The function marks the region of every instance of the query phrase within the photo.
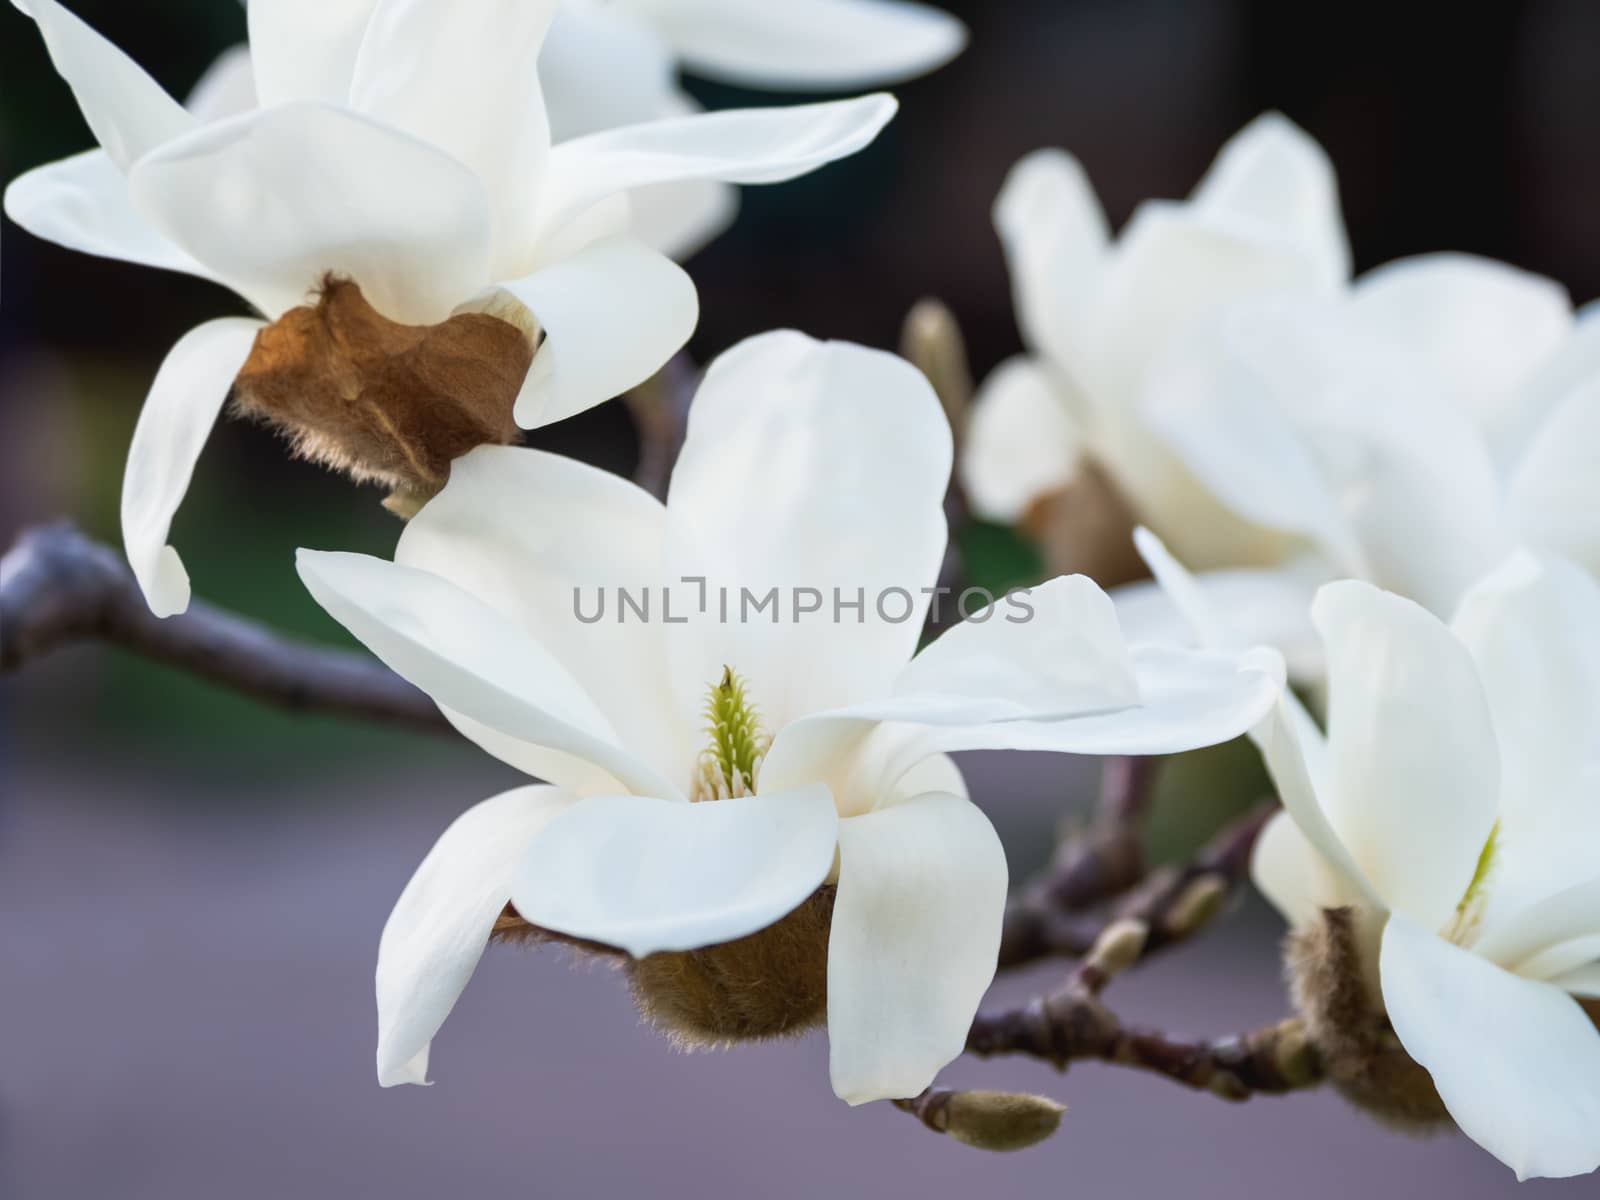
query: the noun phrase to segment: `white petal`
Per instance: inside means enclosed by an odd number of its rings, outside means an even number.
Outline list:
[[[839,824],[828,789],[820,787],[687,805],[643,796],[601,796],[583,800],[552,822],[521,862],[513,880],[512,899],[519,913],[537,926],[621,948],[637,959],[659,951],[690,950],[738,939],[772,925],[808,898],[826,880],[834,861]]]
[[[686,630],[676,668],[680,694],[696,705],[727,664],[743,674],[772,730],[797,717],[884,695],[913,652],[946,545],[942,503],[952,460],[951,431],[924,375],[896,356],[845,343],[823,343],[790,331],[749,338],[711,364],[689,414],[687,437],[672,478],[668,505],[673,557],[668,577],[705,576],[711,602]],[[783,614],[719,620],[716,590],[727,586],[735,606],[744,587],[759,597],[775,587]],[[791,620],[798,588],[818,610]],[[835,590],[845,603],[864,600],[861,611],[834,609]]]
[[[584,686],[624,745],[674,778],[687,779],[694,764],[687,754],[702,741],[698,726],[675,722],[661,625],[622,618],[620,590],[639,597],[663,584],[664,507],[653,497],[619,476],[565,457],[522,448],[483,446],[454,462],[448,485],[407,524],[394,556],[397,563],[431,572],[471,594],[532,635]],[[652,622],[667,615],[652,608]]]
[[[1324,586],[1313,605],[1313,618],[1324,639],[1328,656],[1330,780],[1323,798],[1331,823],[1384,902],[1430,929],[1442,928],[1464,897],[1498,814],[1500,763],[1488,705],[1470,653],[1439,620],[1414,603],[1359,582],[1345,581]]]
[[[974,805],[953,795],[930,794],[839,823],[839,879],[829,949],[828,1016],[831,1079],[836,1094],[851,1104],[915,1096],[964,1049],[967,1032],[996,968],[1008,876],[1004,851],[989,821]]]
[[[262,110],[210,126],[144,157],[129,175],[135,207],[163,233],[273,316],[304,302],[312,288],[329,272],[354,278],[368,301],[394,321],[418,325],[441,321],[488,282],[489,213],[482,186],[468,170],[438,150],[349,112],[310,103]]]
[[[1366,273],[1354,286],[1351,304],[1357,318],[1418,357],[1443,392],[1493,438],[1515,421],[1521,386],[1568,335],[1574,320],[1565,290],[1553,281],[1489,259],[1457,253],[1439,253],[1401,259]]]
[[[656,251],[630,238],[596,242],[571,257],[525,277],[498,284],[530,309],[548,335],[535,356],[514,409],[515,421],[526,429],[538,428],[582,412],[643,382],[665,364],[688,340],[698,319],[698,299],[692,281],[678,266]]]
[[[1600,996],[1600,932],[1550,946],[1524,960],[1517,966],[1516,973],[1526,978],[1548,981],[1575,995]]]
[[[688,115],[619,128],[564,142],[551,151],[549,169],[549,194],[544,198],[543,228],[553,233],[604,197],[650,185],[696,179],[761,185],[789,180],[856,152],[870,143],[894,114],[897,103],[888,95],[873,95],[846,101]]]
[[[580,683],[533,638],[487,605],[442,578],[420,570],[361,555],[303,550],[297,553],[298,572],[315,599],[383,661],[442,705],[509,737],[576,756],[607,771],[628,788],[680,799],[681,789],[618,742],[615,733]]]
[[[464,989],[486,947],[494,923],[511,897],[512,878],[523,855],[546,824],[574,800],[553,787],[522,787],[479,803],[454,821],[434,845],[407,884],[386,923],[379,945],[376,981],[378,1020],[377,1074],[381,1086],[427,1083],[429,1045]]]
[[[446,152],[473,171],[487,190],[492,214],[492,264],[496,277],[521,275],[532,269],[537,210],[551,140],[537,68],[539,55],[557,0],[477,0],[465,6],[457,0],[388,0],[376,8],[357,57],[350,92],[350,107]]]
[[[253,63],[248,45],[241,44],[224,51],[205,72],[185,99],[185,108],[198,120],[205,123],[226,119],[258,107]]]
[[[995,204],[993,219],[1006,253],[1019,325],[1028,344],[1052,359],[1062,371],[1071,374],[1078,370],[1081,357],[1094,351],[1084,343],[1087,310],[1097,297],[1099,278],[1108,254],[1110,226],[1079,161],[1060,150],[1042,150],[1024,157],[1010,172]]]
[[[1209,219],[1252,230],[1254,234],[1278,242],[1310,263],[1317,283],[1325,287],[1343,283],[1350,275],[1350,251],[1340,212],[1337,183],[1332,163],[1316,141],[1279,113],[1268,113],[1253,121],[1227,143],[1191,198],[1194,208]]]
[[[1015,523],[1036,500],[1066,485],[1076,472],[1083,449],[1083,433],[1069,414],[1061,385],[1037,360],[1019,355],[1000,364],[982,385],[969,412],[960,464],[963,486],[977,516],[1001,523]]]
[[[1592,573],[1600,574],[1600,472],[1594,469],[1594,447],[1600,444],[1600,380],[1573,390],[1542,425],[1519,462],[1509,486],[1509,500],[1521,533],[1529,543],[1573,559]]]
[[[688,98],[678,89],[673,54],[656,33],[621,6],[559,4],[539,57],[538,73],[554,141],[560,143],[589,134],[692,110],[683,106]],[[605,86],[594,86],[597,79],[605,79]]]
[[[1579,313],[1569,336],[1550,354],[1537,365],[1509,400],[1503,419],[1490,434],[1497,461],[1506,471],[1514,468],[1542,427],[1571,395],[1600,377],[1600,309],[1591,304]]]
[[[175,549],[167,544],[172,519],[189,485],[195,463],[226,400],[235,377],[249,355],[261,322],[240,318],[227,318],[209,322],[189,332],[172,348],[155,377],[133,434],[122,490],[121,517],[126,554],[151,611],[161,618],[185,611],[190,599],[189,579]]]
[[[686,181],[642,188],[628,194],[631,216],[630,233],[641,241],[677,261],[686,261],[734,224],[740,207],[739,190],[734,186],[713,181]]]
[[[1486,927],[1473,946],[1474,952],[1510,970],[1526,974],[1524,967],[1530,959],[1564,943],[1600,935],[1600,874],[1592,874],[1587,878],[1564,888]],[[1591,873],[1595,869],[1591,858]]]
[[[249,40],[260,103],[265,106],[298,101],[316,100],[338,105],[347,104],[358,51],[379,0],[266,0],[247,4]]]
[[[1519,1178],[1577,1176],[1600,1168],[1600,1033],[1574,999],[1550,984],[1518,978],[1428,932],[1398,913],[1385,928],[1380,964],[1385,1005],[1406,1052],[1428,1070],[1454,1120],[1467,1135],[1514,1170]]]
[[[56,70],[68,82],[93,135],[121,170],[126,171],[140,156],[195,127],[195,120],[131,59],[55,0],[12,0],[16,7],[36,20]]]
[[[133,209],[127,178],[103,150],[93,150],[45,165],[19,176],[5,189],[4,206],[7,216],[35,235],[79,252],[215,279],[214,274],[158,232]]]
[[[898,82],[937,68],[959,53],[966,43],[966,29],[955,17],[930,7],[901,0],[763,0],[755,5],[741,0],[644,0],[637,6],[693,73],[717,80],[763,89],[836,90]]]
[[[1350,901],[1349,891],[1319,851],[1300,829],[1287,811],[1274,814],[1261,833],[1252,854],[1251,871],[1255,884],[1282,915],[1291,927],[1304,927],[1314,923],[1324,909],[1342,906]]]
[[[1571,994],[1593,1000],[1600,1000],[1600,963],[1576,969],[1561,976],[1552,981],[1554,985]]]

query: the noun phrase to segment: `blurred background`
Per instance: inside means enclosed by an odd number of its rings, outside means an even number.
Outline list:
[[[277,713],[116,653],[85,646],[0,681],[0,1197],[252,1198],[284,1196],[803,1196],[897,1191],[948,1196],[1503,1196],[1511,1174],[1463,1139],[1400,1139],[1321,1094],[1233,1106],[1125,1071],[1078,1066],[1064,1079],[1035,1064],[957,1062],[946,1082],[1045,1091],[1071,1105],[1060,1134],[1040,1149],[1002,1158],[940,1140],[883,1104],[853,1113],[831,1097],[820,1038],[724,1055],[679,1056],[638,1024],[619,979],[551,952],[492,951],[435,1048],[436,1088],[381,1092],[372,1078],[371,970],[379,928],[407,876],[450,817],[516,778],[468,745]],[[747,190],[740,224],[692,262],[705,313],[690,350],[701,360],[774,325],[892,347],[903,313],[921,295],[942,296],[961,318],[980,374],[1019,347],[989,207],[1009,165],[1034,147],[1060,144],[1082,159],[1116,223],[1143,197],[1186,194],[1226,136],[1263,109],[1279,108],[1321,140],[1337,164],[1358,267],[1443,248],[1480,252],[1556,278],[1582,303],[1600,293],[1600,4],[1544,0],[1471,6],[1288,5],[1269,0],[946,0],[972,27],[972,48],[942,73],[899,88],[903,112],[871,151],[785,187]],[[145,387],[179,334],[241,303],[208,283],[68,253],[6,225],[0,241],[0,544],[28,523],[64,515],[113,543],[123,457]],[[389,551],[398,528],[371,493],[287,458],[266,431],[228,422],[215,431],[175,529],[200,595],[309,638],[342,637],[299,588],[289,558],[295,545]],[[1281,1016],[1276,918],[1251,898],[1207,939],[1119,983],[1114,1002],[1129,1016],[1177,1031],[1222,1035]],[[73,0],[71,6],[181,96],[244,26],[234,0]],[[29,22],[0,5],[0,181],[92,143]],[[1094,764],[1025,756],[969,760],[974,795],[997,819],[1019,877],[1047,855],[1055,823],[1092,791]],[[1179,853],[1215,814],[1190,800],[1199,778],[1246,761],[1227,747],[1168,777],[1152,832],[1157,853]],[[539,443],[627,472],[636,450],[623,407],[611,404],[539,435]],[[776,99],[695,82],[691,90],[716,108]],[[996,997],[1016,999],[1053,983],[1058,967],[1001,982]],[[1531,1185],[1540,1196],[1594,1196],[1593,1180]]]

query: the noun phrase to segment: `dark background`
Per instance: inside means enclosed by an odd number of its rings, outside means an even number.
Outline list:
[[[805,1195],[911,1189],[931,1195],[1508,1196],[1511,1175],[1461,1139],[1414,1143],[1383,1132],[1325,1095],[1231,1106],[1123,1072],[960,1062],[953,1081],[1049,1091],[1072,1104],[1062,1134],[1046,1148],[1001,1160],[944,1143],[883,1106],[852,1114],[828,1094],[822,1043],[682,1059],[637,1026],[619,983],[603,971],[569,972],[550,955],[492,954],[436,1049],[436,1089],[381,1093],[371,1079],[370,969],[378,928],[406,876],[451,814],[516,779],[471,748],[272,712],[121,656],[83,647],[0,683],[0,1196],[209,1198],[368,1195]],[[1263,109],[1280,108],[1325,144],[1337,166],[1358,267],[1446,247],[1492,255],[1557,278],[1583,303],[1600,289],[1600,5],[1584,0],[1449,5],[1197,0],[946,2],[972,26],[973,46],[945,71],[898,89],[903,111],[874,148],[803,181],[746,192],[741,223],[691,263],[705,312],[691,349],[701,360],[774,325],[892,347],[902,314],[921,295],[942,296],[962,319],[980,372],[1017,349],[1008,284],[988,212],[1008,166],[1032,148],[1059,144],[1081,157],[1116,224],[1144,197],[1186,194],[1227,136]],[[0,543],[26,523],[63,514],[113,542],[122,461],[144,388],[178,335],[242,304],[211,284],[61,251],[7,224],[0,241]],[[398,528],[368,493],[287,458],[265,431],[226,423],[213,436],[175,530],[199,594],[311,637],[341,636],[300,590],[289,563],[297,544],[388,552]],[[1130,980],[1117,1003],[1156,1024],[1221,1033],[1279,1016],[1274,917],[1252,902],[1212,939]],[[234,0],[75,0],[73,7],[180,96],[244,26]],[[91,143],[27,20],[0,4],[0,181]],[[996,816],[1019,872],[1042,857],[1064,793],[1083,790],[1086,767],[1020,756],[969,762],[975,795]],[[627,471],[635,449],[622,406],[609,405],[539,435],[540,442]],[[772,98],[693,82],[695,93],[717,108]],[[1593,1195],[1591,1182],[1537,1186],[1538,1195]],[[1169,804],[1162,819],[1173,842],[1189,822]],[[1048,972],[1005,985],[1012,996],[1049,983]]]

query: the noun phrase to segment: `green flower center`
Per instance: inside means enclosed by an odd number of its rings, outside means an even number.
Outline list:
[[[708,744],[699,756],[690,799],[696,801],[739,797],[755,793],[760,768],[771,742],[762,725],[760,713],[748,694],[746,683],[737,672],[725,666],[720,680],[709,687],[704,711]]]

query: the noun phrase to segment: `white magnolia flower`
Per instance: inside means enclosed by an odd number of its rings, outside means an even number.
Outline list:
[[[1146,201],[1115,241],[1079,162],[1059,149],[1036,152],[1015,166],[997,202],[994,219],[1010,265],[1017,312],[1027,352],[1001,365],[984,384],[974,407],[962,464],[963,482],[979,516],[1014,522],[1036,501],[1070,484],[1089,457],[1105,468],[1140,520],[1168,539],[1186,560],[1200,567],[1275,564],[1287,539],[1229,511],[1190,475],[1148,422],[1142,401],[1149,369],[1168,344],[1217,308],[1248,296],[1337,293],[1349,276],[1349,255],[1332,168],[1318,145],[1283,117],[1270,114],[1253,122],[1225,146],[1209,172],[1186,202]]]
[[[1145,396],[1150,421],[1195,476],[1236,515],[1294,541],[1300,556],[1286,570],[1233,574],[1221,582],[1238,644],[1296,637],[1295,617],[1304,614],[1317,583],[1342,576],[1366,579],[1449,617],[1467,588],[1520,545],[1567,556],[1592,572],[1600,572],[1600,474],[1593,467],[1600,441],[1600,313],[1575,314],[1560,285],[1493,261],[1454,253],[1400,260],[1366,274],[1339,298],[1295,298],[1233,305],[1192,329],[1153,370]],[[1145,596],[1137,622],[1161,601]]]
[[[251,81],[245,89],[237,55],[198,90],[195,111],[181,107],[128,58],[53,0],[14,0],[36,20],[56,67],[71,86],[101,148],[31,171],[6,189],[5,212],[34,233],[78,250],[212,278],[239,293],[272,321],[304,302],[326,276],[348,276],[382,317],[411,327],[436,324],[461,311],[507,313],[545,335],[515,403],[516,422],[529,429],[570,416],[645,380],[688,340],[698,314],[693,284],[670,260],[634,239],[620,236],[615,200],[641,186],[704,178],[759,183],[788,179],[865,146],[895,111],[888,95],[832,104],[722,113],[618,129],[552,147],[535,65],[556,0],[478,0],[470,6],[438,0],[259,0],[249,7]],[[265,321],[233,317],[204,324],[179,340],[158,374],[134,435],[123,492],[123,526],[129,558],[154,612],[165,616],[187,607],[189,578],[166,536],[204,440]]]
[[[862,348],[778,332],[747,341],[712,364],[699,393],[665,507],[629,482],[586,465],[526,449],[483,447],[458,461],[449,483],[406,527],[393,562],[358,555],[301,551],[300,574],[318,601],[391,667],[429,693],[464,735],[549,785],[517,789],[473,808],[448,829],[401,896],[379,945],[377,1073],[384,1084],[424,1081],[429,1045],[471,973],[507,900],[533,926],[647,955],[713,947],[772,928],[830,884],[837,886],[823,960],[833,1087],[851,1103],[917,1094],[959,1051],[995,967],[1008,872],[999,842],[945,754],[978,746],[1083,753],[1164,753],[1229,738],[1261,718],[1281,685],[1282,662],[1269,652],[1240,656],[1124,644],[1109,598],[1084,577],[1061,578],[979,613],[914,653],[947,542],[942,505],[952,457],[950,430],[926,379],[899,358]],[[670,606],[654,591],[650,622],[617,606],[589,624],[599,587],[638,595],[671,582]],[[741,605],[774,589],[777,608]]]
[[[679,69],[710,79],[761,89],[848,90],[900,82],[943,65],[964,48],[967,31],[956,18],[933,8],[900,0],[568,0],[560,9],[539,62],[552,129],[558,141],[620,126],[697,111],[700,105],[678,84]],[[652,186],[629,193],[633,235],[682,261],[731,225],[738,208],[738,189],[719,181],[697,180]],[[592,85],[597,71],[616,84],[602,89]]]
[[[1356,580],[1331,583],[1318,592],[1312,614],[1327,654],[1330,706],[1325,737],[1286,691],[1273,716],[1254,732],[1287,809],[1265,829],[1252,865],[1258,885],[1294,926],[1310,926],[1325,909],[1351,905],[1360,916],[1373,985],[1406,1052],[1426,1070],[1459,1128],[1524,1177],[1585,1174],[1600,1165],[1600,1030],[1576,998],[1600,999],[1600,586],[1574,564],[1519,551],[1467,592],[1450,626],[1415,603]],[[1205,635],[1215,631],[1207,601],[1153,538],[1141,541],[1152,566]]]

